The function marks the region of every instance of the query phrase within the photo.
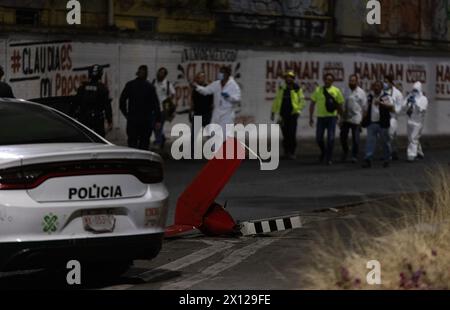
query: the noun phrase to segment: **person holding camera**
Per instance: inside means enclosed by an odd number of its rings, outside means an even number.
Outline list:
[[[371,168],[373,159],[376,149],[378,139],[381,139],[384,154],[383,161],[383,167],[388,168],[390,164],[392,151],[389,132],[391,119],[391,114],[395,109],[391,96],[385,92],[383,82],[378,80],[373,84],[371,92],[368,97],[368,105],[362,125],[363,127],[367,128],[366,153],[363,168]]]
[[[428,101],[427,97],[423,94],[421,82],[416,82],[413,87],[411,94],[406,98],[405,103],[407,110],[408,121],[407,124],[408,140],[409,142],[407,152],[407,158],[408,162],[413,162],[417,159],[423,159],[424,155],[420,140],[424,126],[425,119],[428,106]]]

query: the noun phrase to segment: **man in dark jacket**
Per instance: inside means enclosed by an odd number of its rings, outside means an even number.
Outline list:
[[[214,99],[213,95],[209,95],[205,96],[194,89],[192,92],[192,104],[191,109],[192,113],[191,118],[195,116],[202,116],[202,126],[205,127],[211,123],[213,109],[214,107]],[[206,76],[204,72],[201,72],[196,75],[195,80],[196,83],[201,86],[207,86],[206,80]]]
[[[195,86],[192,91],[191,105],[190,110],[191,132],[191,150],[192,158],[194,158],[194,154],[195,142],[198,137],[201,128],[196,128],[194,123],[195,117],[202,117],[202,122],[201,127],[207,127],[211,122],[212,118],[212,114],[214,107],[214,95],[208,95],[206,96],[198,92]],[[206,76],[204,72],[199,72],[195,77],[195,83],[200,86],[206,86]]]
[[[391,116],[391,112],[394,111],[394,105],[391,98],[387,93],[383,91],[383,83],[380,81],[376,81],[373,85],[372,92],[368,97],[368,107],[364,117],[363,126],[368,128],[367,129],[366,154],[364,168],[370,168],[372,165],[372,161],[376,148],[378,138],[382,140],[384,155],[384,167],[387,168],[391,160],[391,148],[389,132]]]
[[[14,96],[11,88],[7,83],[3,82],[2,81],[4,75],[4,71],[2,66],[0,66],[0,98],[15,98]]]
[[[108,124],[108,131],[112,130],[113,125],[112,114],[111,101],[108,88],[101,81],[103,74],[103,67],[99,65],[94,65],[89,70],[89,81],[82,84],[79,88],[71,109],[71,115],[73,116],[86,126],[93,130],[98,134],[104,138],[106,134],[105,127],[105,117]]]
[[[125,117],[127,118],[127,127],[128,143],[129,147],[138,148],[144,150],[149,150],[150,140],[153,128],[159,128],[161,125],[161,113],[159,101],[154,86],[147,80],[148,76],[148,68],[145,64],[139,67],[137,74],[137,78],[127,83],[120,97],[120,109]]]

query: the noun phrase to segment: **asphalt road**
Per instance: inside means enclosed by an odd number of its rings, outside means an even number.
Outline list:
[[[290,214],[300,212],[307,212],[332,206],[344,205],[349,203],[401,192],[414,192],[424,190],[429,184],[428,174],[432,168],[440,166],[447,166],[450,161],[450,151],[442,151],[427,152],[427,157],[425,161],[412,164],[403,161],[393,162],[390,168],[384,169],[381,162],[375,162],[372,169],[362,169],[359,164],[335,164],[330,167],[317,164],[315,155],[300,157],[298,161],[281,161],[278,169],[274,171],[259,171],[258,161],[246,161],[238,170],[217,200],[222,205],[226,203],[228,211],[238,220],[251,220]],[[167,171],[166,182],[171,194],[169,219],[173,219],[173,214],[176,204],[176,200],[201,169],[205,163],[188,161],[181,162],[169,161],[165,164]]]
[[[233,177],[218,199],[219,204],[227,202],[229,211],[237,221],[251,220],[295,214],[302,215],[304,228],[257,237],[225,238],[208,238],[198,234],[166,241],[160,255],[152,261],[137,261],[132,269],[122,278],[112,282],[99,280],[82,287],[124,290],[132,289],[300,289],[306,286],[302,275],[314,258],[310,254],[310,247],[316,238],[326,239],[326,231],[334,226],[338,230],[356,219],[373,217],[380,205],[369,203],[373,199],[404,193],[424,191],[430,187],[430,172],[441,167],[448,169],[450,151],[438,150],[427,152],[427,160],[412,164],[402,161],[393,163],[390,169],[381,168],[381,162],[375,164],[373,169],[365,170],[354,164],[339,164],[329,167],[316,164],[314,156],[301,157],[298,161],[282,161],[278,170],[271,172],[260,171],[257,162],[245,162]],[[172,221],[177,198],[202,167],[205,162],[184,162],[167,161],[166,166],[166,181],[172,197],[170,204],[169,225]],[[56,272],[40,271],[32,273],[0,276],[0,287],[15,288],[61,288],[66,277]],[[369,201],[363,205],[341,208],[362,201]],[[333,212],[329,208],[339,208],[342,212]]]

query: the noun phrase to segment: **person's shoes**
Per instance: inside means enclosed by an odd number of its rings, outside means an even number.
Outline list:
[[[364,161],[364,165],[363,163],[362,168],[368,169],[372,168],[372,161],[367,159]]]
[[[341,162],[344,163],[347,161],[347,155],[345,154],[344,153],[341,157]]]
[[[354,164],[358,163],[358,159],[355,157],[354,156],[351,160],[351,163]]]
[[[327,166],[332,166],[333,164],[333,162],[331,161],[327,161]]]
[[[422,160],[426,159],[424,158],[426,157],[422,154],[419,154],[417,157],[417,159]]]
[[[415,158],[408,158],[407,161],[409,163],[414,163],[415,162]]]
[[[384,161],[383,166],[383,168],[389,168],[390,166],[390,162],[388,161]]]

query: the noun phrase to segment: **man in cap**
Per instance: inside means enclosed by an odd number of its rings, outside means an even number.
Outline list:
[[[89,68],[89,80],[81,85],[78,90],[70,113],[75,116],[78,120],[104,138],[106,134],[105,127],[105,119],[106,117],[108,131],[112,130],[113,124],[111,102],[108,89],[101,81],[103,74],[103,67],[99,65],[95,65]]]
[[[287,71],[284,76],[285,80],[285,84],[278,89],[274,102],[273,101],[271,120],[275,121],[275,115],[280,115],[280,120],[281,128],[283,135],[283,142],[284,152],[286,159],[295,159],[295,153],[297,141],[296,136],[298,124],[298,119],[305,106],[305,98],[302,90],[295,80],[296,74],[292,71]]]

